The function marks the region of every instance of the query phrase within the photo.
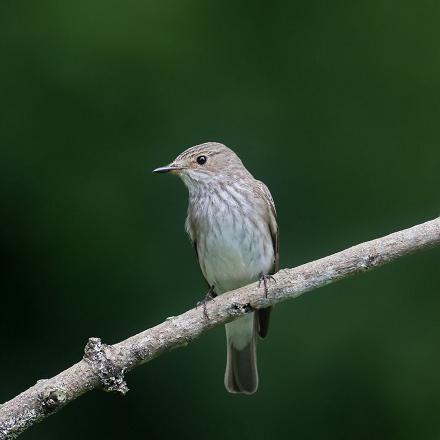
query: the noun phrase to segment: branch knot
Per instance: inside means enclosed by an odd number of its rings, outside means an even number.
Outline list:
[[[51,390],[47,390],[42,393],[40,397],[41,399],[43,411],[47,413],[50,413],[61,408],[66,401],[67,397],[65,390],[58,388],[56,388]]]
[[[99,378],[102,386],[105,391],[112,392],[114,391],[125,395],[129,389],[124,378],[125,369],[115,365],[110,356],[111,347],[103,343],[100,338],[91,337],[88,341],[84,350],[84,360],[89,363]]]

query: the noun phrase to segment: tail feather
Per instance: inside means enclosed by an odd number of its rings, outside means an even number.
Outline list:
[[[254,312],[232,323],[226,324],[227,344],[227,361],[225,375],[225,386],[228,392],[237,393],[252,394],[258,389],[258,378],[256,348],[256,332],[254,318]]]
[[[269,307],[258,310],[256,313],[257,320],[258,324],[258,333],[261,338],[265,338],[267,334],[269,329],[270,317],[272,309],[272,307]]]

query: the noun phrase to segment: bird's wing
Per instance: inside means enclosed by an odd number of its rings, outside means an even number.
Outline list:
[[[193,230],[190,217],[188,216],[185,223],[185,229],[192,243],[194,251],[195,251],[196,258],[204,278],[209,288],[211,289],[211,287],[209,283],[206,278],[205,274],[204,269],[201,264],[198,253],[196,236]]]
[[[263,199],[269,208],[267,221],[268,225],[271,235],[274,253],[274,263],[270,274],[276,273],[279,269],[279,231],[277,221],[277,215],[274,201],[270,192],[266,185],[262,181],[257,181],[257,193],[259,197]]]
[[[264,200],[268,207],[268,216],[267,220],[272,240],[274,255],[274,260],[271,273],[266,275],[275,274],[279,268],[279,230],[277,222],[277,215],[274,201],[270,192],[266,185],[262,181],[257,181],[257,195]],[[263,338],[267,335],[272,307],[266,307],[268,308],[261,309],[257,311],[257,326],[258,334]]]

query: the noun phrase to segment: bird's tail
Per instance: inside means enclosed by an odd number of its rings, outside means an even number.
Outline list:
[[[227,350],[227,361],[225,375],[225,386],[227,390],[232,393],[237,393],[252,394],[258,389],[258,378],[256,348],[256,330],[254,320],[254,313],[250,313],[239,319],[230,323],[226,324]]]

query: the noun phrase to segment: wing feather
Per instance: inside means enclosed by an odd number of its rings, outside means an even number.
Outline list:
[[[257,192],[262,199],[267,203],[269,210],[268,220],[268,224],[271,235],[274,254],[274,261],[271,273],[266,275],[275,274],[279,268],[279,230],[277,220],[277,215],[274,201],[270,192],[266,185],[262,181],[257,181]],[[263,338],[267,335],[268,331],[272,307],[266,307],[268,308],[261,309],[256,312],[257,316],[257,324],[258,334]]]
[[[195,234],[192,227],[192,223],[190,218],[188,214],[185,224],[185,229],[192,243],[192,244],[196,257],[198,263],[203,276],[205,281],[210,289],[211,289],[211,287],[205,276],[204,269],[201,264],[199,257],[197,246],[197,242]]]

